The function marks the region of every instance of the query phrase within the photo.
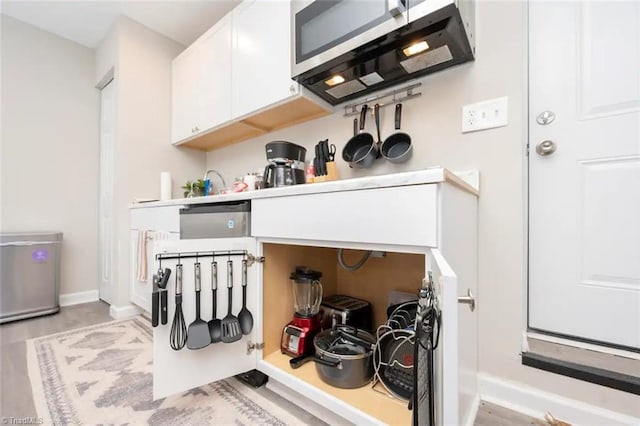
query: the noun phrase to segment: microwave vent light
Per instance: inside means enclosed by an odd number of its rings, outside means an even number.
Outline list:
[[[336,75],[325,81],[325,82],[329,87],[333,87],[334,86],[345,82],[345,78],[340,75]]]
[[[414,43],[407,47],[403,49],[403,54],[404,52],[405,56],[409,57],[424,51],[428,49],[429,47],[428,43],[424,40],[422,40],[422,41]]]

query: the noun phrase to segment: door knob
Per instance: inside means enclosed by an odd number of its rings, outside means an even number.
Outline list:
[[[475,299],[470,289],[468,289],[467,292],[467,296],[459,296],[458,299],[458,303],[462,304],[466,304],[469,305],[469,308],[472,313],[475,309]]]
[[[557,147],[557,146],[553,141],[549,140],[545,140],[536,145],[536,153],[541,156],[547,156],[552,154],[556,151]]]

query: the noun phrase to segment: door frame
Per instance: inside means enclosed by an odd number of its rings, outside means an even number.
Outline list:
[[[117,289],[116,285],[117,279],[114,275],[115,270],[114,265],[118,253],[116,241],[115,224],[113,223],[109,230],[105,230],[109,235],[108,239],[112,242],[110,249],[110,262],[106,267],[111,281],[108,289],[104,289],[102,284],[103,260],[103,254],[106,248],[103,246],[105,239],[103,233],[103,223],[102,214],[104,207],[102,200],[103,171],[102,134],[102,124],[100,125],[99,146],[99,171],[100,175],[99,184],[99,204],[98,255],[99,262],[98,277],[98,289],[99,299],[111,305],[115,302],[117,295]],[[114,103],[117,97],[117,88],[114,76],[114,68],[111,68],[95,87],[100,90],[100,120],[102,123],[102,109],[103,105],[102,98],[102,91],[111,84],[114,91]],[[113,215],[114,207],[113,209],[114,201],[112,196],[108,202]],[[115,160],[115,139],[111,148],[112,156]],[[117,107],[114,106],[114,115],[113,119],[117,121]],[[113,132],[118,127],[114,125]],[[113,175],[113,169],[109,172]]]

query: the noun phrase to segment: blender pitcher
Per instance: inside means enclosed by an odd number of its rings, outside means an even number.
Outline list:
[[[294,307],[297,316],[304,317],[311,317],[317,315],[320,309],[322,298],[322,286],[320,280],[322,273],[305,267],[296,267],[296,271],[292,273],[290,277],[292,285],[294,300]]]

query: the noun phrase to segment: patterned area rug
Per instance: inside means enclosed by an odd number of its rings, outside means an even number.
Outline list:
[[[152,397],[152,332],[149,322],[141,317],[101,324],[38,338],[27,341],[28,368],[37,414],[44,419],[45,424],[121,424],[188,425],[223,424],[246,425],[260,424],[277,425],[298,425],[302,422],[297,418],[234,378],[216,382],[178,395],[154,401]]]

